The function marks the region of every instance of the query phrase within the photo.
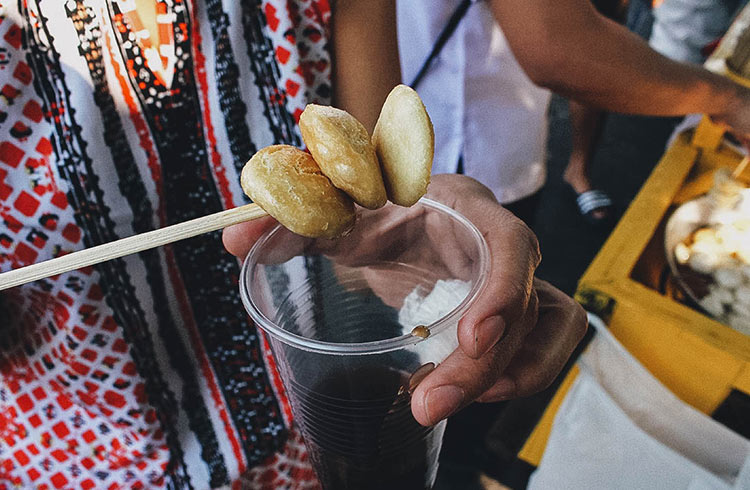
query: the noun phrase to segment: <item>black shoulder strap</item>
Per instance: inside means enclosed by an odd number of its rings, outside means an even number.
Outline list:
[[[475,0],[462,0],[459,5],[453,13],[438,37],[430,53],[411,83],[410,86],[415,89],[424,77],[434,60],[440,53],[445,44],[450,38],[465,15],[468,9]]]

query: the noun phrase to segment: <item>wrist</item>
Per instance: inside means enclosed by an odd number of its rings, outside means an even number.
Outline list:
[[[715,95],[712,97],[713,101],[709,100],[709,106],[705,113],[710,116],[713,121],[720,124],[731,126],[735,126],[737,111],[742,107],[747,107],[750,96],[750,89],[736,83],[722,76],[716,75],[720,82],[715,84]]]

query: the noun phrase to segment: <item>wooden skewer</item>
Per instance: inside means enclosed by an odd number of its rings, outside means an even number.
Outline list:
[[[736,179],[741,175],[750,162],[750,155],[746,156],[745,156],[735,169],[731,176],[735,179]]]
[[[0,290],[6,289],[37,280],[139,252],[227,227],[231,225],[260,218],[268,214],[256,204],[249,204],[148,232],[128,237],[45,261],[0,274]]]

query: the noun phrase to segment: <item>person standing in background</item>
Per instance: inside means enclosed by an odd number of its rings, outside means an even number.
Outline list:
[[[436,134],[435,173],[458,172],[475,178],[491,189],[502,204],[527,223],[532,223],[539,201],[539,192],[546,180],[547,111],[551,94],[531,80],[517,60],[487,1],[474,1],[467,7],[456,1],[425,2],[400,0],[397,4],[399,44],[403,81],[408,83],[416,78],[444,29],[452,24],[451,15],[465,8],[449,38],[416,87],[433,119]],[[611,214],[611,199],[603,191],[592,189],[587,167],[600,129],[602,110],[571,100],[570,117],[573,128],[573,148],[564,178],[575,194],[577,206],[581,215],[593,224],[604,223]],[[621,0],[598,0],[594,5],[609,18],[623,18],[625,9]]]
[[[268,2],[262,10],[259,4],[192,0],[138,0],[0,1],[0,37],[7,61],[0,69],[0,270],[4,271],[246,203],[237,175],[255,150],[272,142],[300,144],[295,117],[309,100],[330,101],[332,69],[326,41],[331,12],[326,1]],[[289,413],[261,337],[243,310],[235,282],[240,266],[222,247],[220,233],[210,234],[0,292],[0,488],[213,488],[230,486],[243,478],[280,483],[298,480],[298,489],[316,486],[315,476],[299,455],[305,454],[300,436],[290,428]]]
[[[0,272],[247,203],[238,178],[246,161],[259,149],[272,144],[303,146],[297,122],[307,103],[333,104],[350,112],[372,131],[386,95],[400,80],[395,30],[395,6],[391,0],[276,0],[248,1],[190,0],[0,0]],[[266,490],[319,488],[268,347],[242,306],[238,289],[239,262],[223,245],[243,258],[256,235],[242,227],[208,234],[0,292],[0,488],[246,488]],[[494,200],[486,188],[466,177],[451,175],[433,179],[429,195],[455,208],[479,226],[493,253],[490,284],[462,320],[462,349],[455,351],[452,365],[438,368],[420,383],[411,400],[415,419],[432,425],[481,395],[519,396],[538,389],[558,372],[586,329],[585,315],[572,299],[532,276],[540,257],[534,235]],[[541,376],[518,349],[535,339],[548,345],[548,374]],[[537,368],[541,345],[529,348]],[[529,335],[536,324],[551,330]],[[507,374],[516,362],[520,371]]]
[[[435,132],[435,146],[434,173],[459,172],[476,179],[491,189],[502,204],[527,223],[531,223],[539,200],[539,191],[544,184],[546,176],[547,113],[551,93],[531,81],[517,61],[487,2],[479,1],[470,5],[416,88],[432,118]],[[414,79],[451,16],[460,5],[461,1],[398,0],[397,7],[399,46],[403,80],[407,84]]]
[[[397,1],[399,43],[403,80],[406,84],[424,70],[416,88],[433,117],[436,135],[435,172],[460,172],[477,179],[492,189],[499,201],[525,221],[531,222],[545,177],[546,113],[550,88],[572,101],[573,149],[564,178],[574,192],[579,213],[593,224],[605,223],[612,216],[611,199],[604,192],[592,188],[587,169],[600,125],[602,108],[643,115],[684,115],[680,107],[695,96],[689,93],[677,94],[670,103],[658,92],[646,93],[659,77],[653,51],[647,54],[632,34],[622,37],[625,29],[617,24],[625,19],[625,0],[600,0],[591,3],[601,12],[592,23],[593,5],[578,1],[557,11],[549,10],[551,16],[559,15],[555,23],[538,13],[548,8],[543,0],[536,0],[519,8],[513,1],[502,4],[497,0],[446,0],[431,2],[425,0]],[[742,0],[732,0],[728,3],[709,0],[668,0],[656,9],[653,46],[671,44],[687,50],[689,36],[706,38],[706,30],[720,36]],[[450,36],[425,71],[423,66],[440,35],[451,23],[452,14],[464,9]],[[632,94],[629,101],[608,98],[606,94]],[[708,29],[700,27],[707,20],[717,21]],[[667,78],[674,78],[668,63],[665,67]],[[665,80],[657,85],[665,88],[673,82]],[[691,74],[683,83],[694,86]],[[643,19],[632,19],[640,30]],[[649,100],[661,99],[658,105],[648,105]],[[679,61],[690,61],[684,57],[674,57]],[[545,32],[540,29],[543,24],[550,28]],[[630,81],[635,85],[623,88]]]
[[[569,115],[572,136],[571,153],[566,167],[563,173],[563,179],[572,192],[579,214],[593,226],[612,224],[613,212],[613,203],[611,197],[604,191],[593,187],[590,177],[590,165],[603,128],[605,113],[597,107],[581,103],[571,99],[569,103]],[[592,0],[593,4],[600,13],[609,19],[619,23],[625,20],[628,0]],[[597,42],[594,38],[590,42]],[[585,45],[580,49],[586,49]]]

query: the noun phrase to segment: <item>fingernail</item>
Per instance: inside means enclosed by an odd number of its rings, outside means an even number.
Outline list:
[[[452,385],[444,385],[430,389],[425,396],[425,408],[430,424],[434,424],[445,418],[457,410],[463,402],[465,395],[463,389]]]
[[[434,362],[430,362],[423,365],[415,371],[412,375],[409,380],[408,392],[411,396],[416,389],[419,384],[434,370],[436,366]]]
[[[505,330],[505,323],[502,317],[498,316],[492,316],[483,320],[474,327],[474,358],[478,358],[486,353],[499,341]]]

